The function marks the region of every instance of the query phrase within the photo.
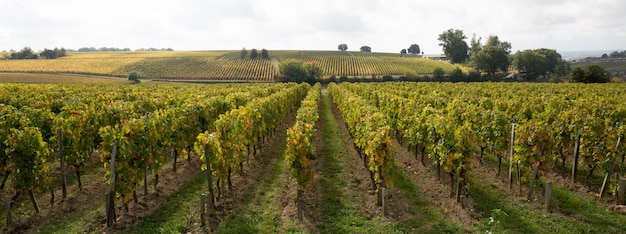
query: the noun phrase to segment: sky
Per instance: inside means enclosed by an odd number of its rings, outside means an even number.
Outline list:
[[[365,45],[370,46],[373,52],[388,52],[397,53],[413,44],[418,44],[426,55],[443,53],[437,37],[448,29],[461,29],[469,40],[473,34],[484,39],[491,34],[511,43],[513,51],[529,49],[548,48],[559,51],[626,50],[626,1],[620,0],[443,0],[431,1],[409,0],[319,0],[308,1],[290,0],[181,0],[177,1],[155,0],[150,1],[128,0],[0,0],[0,51],[13,49],[18,50],[26,46],[39,50],[57,47],[76,49],[83,47],[150,48],[172,48],[176,50],[239,50],[244,47],[248,49],[289,50],[336,50],[340,43],[348,44],[348,50],[356,50]]]

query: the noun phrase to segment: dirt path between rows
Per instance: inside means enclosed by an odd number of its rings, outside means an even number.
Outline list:
[[[345,158],[344,160],[347,165],[342,165],[344,171],[351,176],[347,178],[348,186],[346,190],[346,196],[350,196],[354,199],[359,200],[358,211],[371,221],[378,218],[382,218],[386,222],[397,222],[403,225],[406,232],[417,231],[415,232],[437,230],[436,226],[441,225],[438,221],[432,220],[432,212],[437,214],[437,211],[424,211],[431,209],[426,207],[420,207],[425,203],[414,204],[415,198],[409,198],[410,195],[394,187],[389,188],[387,194],[388,213],[383,216],[382,207],[376,206],[376,197],[368,169],[364,167],[363,161],[354,147],[354,143],[344,122],[339,111],[333,102],[331,97],[330,105],[334,119],[337,124],[337,134],[341,137]],[[427,206],[431,206],[435,207],[441,204],[431,202],[437,199],[441,200],[440,194],[446,192],[445,187],[440,182],[433,179],[433,176],[422,167],[419,171],[409,171],[414,181],[424,191],[419,191],[420,194],[426,197],[428,201]],[[447,205],[442,205],[442,207],[451,207],[455,209],[444,209],[444,213],[452,217],[458,223],[467,226],[472,226],[474,222],[468,215],[463,215],[462,209],[454,201]],[[406,165],[406,162],[413,161],[407,151],[395,143],[395,145],[398,149],[396,157],[396,164]],[[409,222],[416,222],[416,219],[424,225],[414,230],[415,227],[409,228]],[[423,176],[417,176],[422,174],[427,175],[425,181]],[[407,170],[416,168],[409,167]],[[434,191],[430,187],[436,188]]]
[[[232,190],[229,190],[226,183],[222,184],[222,197],[216,201],[216,215],[211,221],[214,228],[219,229],[229,217],[230,214],[239,210],[244,210],[239,212],[245,212],[246,207],[257,205],[258,202],[268,190],[272,189],[272,181],[267,181],[266,178],[271,175],[276,167],[284,158],[281,149],[285,146],[286,133],[287,129],[294,124],[296,112],[294,109],[276,129],[273,135],[266,140],[261,148],[255,156],[251,157],[249,163],[244,163],[243,169],[244,173],[234,173],[231,178],[232,184]],[[272,209],[282,210],[289,198],[284,193],[282,198],[273,203]],[[285,176],[285,171],[279,175],[279,180],[284,180]],[[281,182],[280,185],[286,185]]]
[[[121,200],[116,200],[118,219],[114,229],[106,229],[106,218],[103,214],[105,205],[105,196],[109,186],[105,182],[103,169],[98,168],[89,174],[81,177],[83,182],[83,191],[80,191],[75,183],[68,184],[67,191],[67,199],[61,200],[62,192],[60,186],[54,189],[55,199],[54,205],[50,207],[50,193],[45,193],[37,195],[42,211],[38,214],[33,214],[23,219],[15,220],[8,230],[9,233],[26,233],[37,232],[41,226],[52,226],[61,227],[67,224],[68,220],[75,221],[80,218],[79,223],[74,223],[74,228],[81,230],[103,232],[123,229],[135,224],[142,218],[150,214],[173,193],[177,190],[179,186],[191,180],[199,172],[201,163],[198,157],[192,156],[191,161],[185,160],[179,161],[177,171],[173,172],[171,164],[166,164],[159,174],[159,182],[155,191],[154,187],[154,175],[149,176],[147,197],[143,192],[143,185],[137,189],[138,199],[137,204],[133,200],[129,204],[129,212],[124,212]],[[32,209],[26,195],[19,199],[27,208]],[[91,161],[97,160],[98,156],[92,157]]]
[[[396,162],[404,166],[411,176],[412,179],[422,188],[421,192],[427,199],[431,205],[441,208],[446,217],[450,218],[467,229],[476,226],[480,217],[479,213],[473,208],[471,197],[468,200],[468,207],[464,208],[456,201],[455,197],[450,197],[450,180],[447,174],[441,169],[441,176],[439,180],[437,174],[437,169],[433,162],[427,159],[424,160],[426,166],[423,166],[418,158],[415,157],[416,153],[408,150],[393,139],[394,145],[397,147]]]

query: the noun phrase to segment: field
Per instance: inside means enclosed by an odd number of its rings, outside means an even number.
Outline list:
[[[129,83],[128,79],[121,78],[101,77],[95,76],[91,76],[76,74],[58,74],[36,73],[4,73],[0,72],[0,83],[21,83],[44,84],[120,84]]]
[[[14,202],[10,212],[11,224],[7,226],[7,208],[0,208],[0,228],[3,232],[30,233],[200,233],[204,232],[235,233],[472,233],[491,231],[495,233],[625,233],[626,229],[623,201],[623,160],[625,153],[620,141],[625,135],[626,107],[620,98],[626,95],[623,84],[584,85],[580,84],[528,84],[486,83],[476,84],[426,83],[330,84],[326,87],[290,84],[162,84],[150,82],[137,85],[117,84],[0,84],[0,174],[4,180],[0,196]],[[115,206],[108,210],[104,197],[113,190]],[[115,212],[115,218],[107,219],[110,210]]]
[[[622,58],[615,58],[613,59],[595,59],[581,62],[571,63],[570,65],[572,69],[579,68],[584,68],[591,65],[597,65],[603,68],[612,74],[616,77],[620,77],[622,79],[613,79],[614,82],[624,82],[626,77],[626,59]]]
[[[446,62],[431,61],[427,59],[410,57],[401,57],[397,54],[329,51],[269,51],[271,59],[252,59],[240,57],[240,51],[166,51],[164,52],[79,52],[70,53],[65,57],[55,59],[17,60],[0,60],[0,72],[41,73],[66,73],[118,77],[125,77],[132,71],[138,71],[145,79],[187,81],[221,81],[272,82],[278,73],[278,67],[280,63],[288,59],[292,59],[304,61],[317,61],[323,69],[325,78],[331,76],[365,77],[389,75],[400,76],[408,72],[420,75],[430,75],[435,68],[441,68],[449,72],[456,67]]]

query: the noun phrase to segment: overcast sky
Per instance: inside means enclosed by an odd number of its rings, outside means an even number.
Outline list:
[[[81,47],[156,48],[173,48],[177,50],[214,50],[252,48],[274,50],[282,49],[303,50],[336,50],[339,43],[347,43],[349,50],[357,50],[364,45],[370,46],[374,52],[397,52],[416,42],[426,54],[442,53],[437,38],[439,34],[450,28],[463,30],[469,41],[473,34],[484,38],[490,35],[497,35],[502,40],[511,42],[514,51],[526,49],[549,48],[562,51],[599,50],[626,50],[626,1],[620,0],[444,0],[430,1],[408,0],[231,0],[190,0],[170,1],[160,0],[146,1],[122,0],[0,0],[0,50],[19,49],[29,46],[36,50],[55,47],[77,49]]]

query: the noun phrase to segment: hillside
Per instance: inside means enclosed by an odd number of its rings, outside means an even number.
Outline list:
[[[602,67],[608,71],[615,76],[626,77],[626,59],[620,58],[611,58],[607,59],[593,58],[589,58],[591,59],[586,59],[575,62],[569,63],[572,69],[580,67],[581,68],[592,65],[597,65]]]
[[[269,51],[271,60],[241,58],[240,51],[160,51],[158,52],[74,52],[65,57],[55,59],[17,60],[0,60],[0,72],[49,73],[67,73],[122,77],[126,77],[129,72],[138,70],[146,79],[173,80],[251,81],[262,82],[273,81],[274,77],[278,72],[278,67],[281,62],[290,59],[305,61],[317,61],[323,69],[325,77],[332,76],[365,77],[388,75],[401,75],[413,71],[418,74],[423,75],[431,74],[435,68],[441,68],[449,72],[456,67],[448,63],[413,57],[401,57],[397,54],[330,51]]]

